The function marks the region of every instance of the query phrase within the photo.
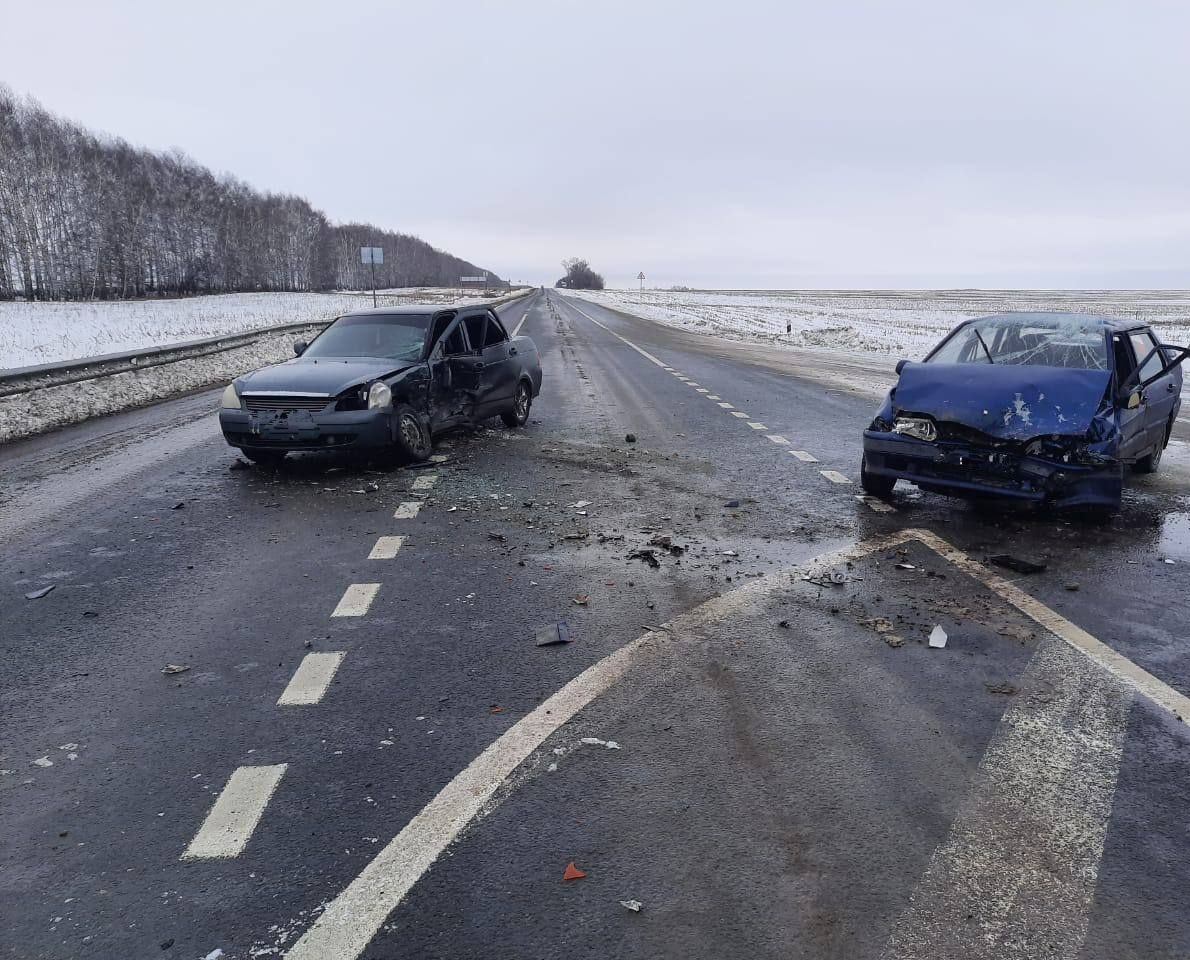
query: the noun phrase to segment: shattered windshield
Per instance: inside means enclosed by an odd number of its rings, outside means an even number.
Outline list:
[[[1030,316],[1026,317],[994,317],[972,321],[952,333],[925,361],[933,363],[991,363],[1096,370],[1109,370],[1105,335],[1101,328],[1082,319],[1058,318],[1052,320]]]
[[[420,356],[431,314],[417,314],[363,315],[340,317],[310,344],[303,357],[366,357],[413,360]]]

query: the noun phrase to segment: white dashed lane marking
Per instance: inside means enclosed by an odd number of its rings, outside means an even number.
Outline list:
[[[429,456],[429,462],[436,463],[445,463],[450,458],[446,455],[440,454]]]
[[[405,536],[381,536],[377,540],[367,559],[380,560],[396,558],[405,540]]]
[[[717,404],[722,408],[727,409],[734,409],[733,405],[728,402],[721,402]]]
[[[399,504],[393,515],[393,519],[413,519],[418,516],[421,506],[421,501],[407,501]]]
[[[876,497],[868,495],[857,495],[856,500],[866,505],[875,512],[884,513],[895,512],[895,507]]]
[[[333,617],[356,617],[366,615],[381,586],[379,583],[358,583],[349,585],[332,614]]]
[[[822,476],[834,483],[839,484],[850,484],[851,482],[847,477],[837,471],[829,470],[822,470],[820,472]]]
[[[706,398],[714,401],[718,401],[722,398],[720,396],[712,394],[708,394]]]
[[[707,394],[709,393],[709,389],[700,387],[695,391],[700,393]]]
[[[785,437],[770,433],[766,435],[769,440],[780,445],[788,445],[789,441]]]
[[[433,488],[439,477],[435,474],[426,474],[415,478],[411,487],[412,490],[428,490]]]
[[[809,463],[815,463],[819,462],[817,458],[806,451],[800,450],[790,450],[790,454],[801,461]]]
[[[757,422],[753,421],[748,423],[749,427],[755,430],[768,430],[767,426],[762,423]]]
[[[305,656],[277,703],[283,706],[302,706],[315,705],[321,701],[344,657],[345,651],[309,653]]]
[[[239,855],[243,850],[287,767],[287,763],[267,766],[244,766],[235,770],[190,844],[182,855],[183,859],[233,858]]]
[[[742,419],[750,419],[749,414],[739,411],[733,411],[732,416]]]

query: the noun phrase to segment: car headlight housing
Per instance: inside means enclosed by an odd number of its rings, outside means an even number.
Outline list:
[[[368,409],[376,409],[390,407],[392,399],[392,393],[389,386],[381,382],[376,382],[371,385],[367,392],[367,405]]]
[[[241,401],[233,383],[227,386],[223,393],[220,406],[225,409],[241,409]]]

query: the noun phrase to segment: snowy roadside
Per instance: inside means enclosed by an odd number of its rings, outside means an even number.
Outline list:
[[[1190,291],[717,291],[607,290],[603,291],[564,291],[604,306],[689,331],[773,346],[827,351],[875,359],[920,358],[959,322],[978,316],[1007,311],[1062,311],[1138,317],[1152,324],[1167,343],[1185,344],[1190,338]]]
[[[371,307],[371,292],[337,293],[256,293],[201,296],[192,298],[131,301],[42,303],[0,302],[0,372],[23,367],[157,347],[208,337],[242,333],[280,324],[325,321],[347,311]],[[448,305],[466,300],[486,299],[480,294],[472,296],[455,289],[413,288],[378,292],[380,305],[423,303]]]

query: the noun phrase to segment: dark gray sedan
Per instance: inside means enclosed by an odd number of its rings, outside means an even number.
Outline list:
[[[451,428],[500,416],[508,427],[523,426],[541,386],[542,374],[537,348],[529,337],[510,337],[494,311],[486,306],[443,310],[422,305],[360,312],[339,317],[310,343],[295,343],[297,358],[238,377],[224,391],[219,417],[226,441],[256,462],[280,460],[289,451],[349,449],[396,453],[410,460],[425,460],[431,453],[433,437]]]

